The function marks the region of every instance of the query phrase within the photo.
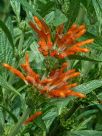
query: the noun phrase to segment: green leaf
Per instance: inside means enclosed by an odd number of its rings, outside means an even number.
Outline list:
[[[93,34],[94,33],[86,32],[86,36],[85,34],[83,38],[85,37],[85,39],[93,38],[94,39],[94,43],[90,44],[89,47],[91,47],[93,49],[100,51],[102,51],[102,38]]]
[[[0,62],[3,63],[7,63],[11,64],[12,62],[13,55],[13,51],[12,47],[11,47],[9,42],[7,38],[3,32],[0,32]]]
[[[0,136],[3,136],[4,130],[3,126],[0,121]]]
[[[35,119],[34,122],[40,129],[44,131],[45,129],[46,131],[46,126],[44,122],[41,118],[42,117],[39,117]]]
[[[72,134],[68,136],[102,136],[102,131],[90,130],[81,130],[79,131],[74,131],[70,133]]]
[[[28,0],[17,0],[15,1],[19,1],[22,6],[23,6],[24,10],[28,13],[30,12],[34,15],[38,16],[40,18],[42,17],[37,13],[35,8],[26,1]]]
[[[10,2],[14,12],[17,16],[18,18],[20,14],[20,5],[19,1],[14,0],[10,0]]]
[[[75,131],[76,130],[86,129],[88,124],[93,118],[93,116],[89,117],[84,120],[75,127]]]
[[[3,24],[5,23],[0,20],[0,26],[5,33],[13,49],[14,49],[14,45],[12,36],[9,30],[5,24]]]
[[[2,105],[0,105],[0,107],[2,107],[4,111],[9,112],[7,113],[11,116],[15,123],[18,121],[18,120],[15,115],[4,106]]]
[[[78,120],[80,120],[82,118],[92,116],[92,115],[97,113],[99,111],[97,110],[92,110],[94,109],[85,111],[78,116],[77,119]]]
[[[38,48],[38,44],[35,42],[33,42],[30,47],[32,52],[30,54],[30,60],[31,62],[34,61],[34,69],[35,69],[39,72],[46,70],[44,63],[44,56],[39,52]]]
[[[72,55],[67,58],[74,60],[72,59],[76,60],[80,60],[89,61],[98,62],[102,62],[102,59],[98,58],[99,59],[95,59],[90,57],[78,55]]]
[[[56,10],[51,12],[47,15],[45,17],[47,23],[50,24],[51,23],[55,26],[57,26],[66,22],[67,20],[66,16],[58,9],[56,9]]]
[[[14,87],[9,84],[1,75],[0,78],[0,86],[1,86],[7,90],[9,90],[15,94],[20,96],[21,97],[20,93],[16,91]]]
[[[74,88],[75,91],[81,92],[87,94],[98,88],[102,86],[102,80],[93,80],[91,81],[90,81],[86,83],[84,83]]]
[[[69,22],[68,26],[70,27],[75,21],[78,15],[80,7],[80,0],[71,0],[69,9],[68,18]]]
[[[55,2],[51,0],[37,0],[35,6],[36,9],[39,14],[43,17],[48,14],[55,9]],[[43,12],[42,13],[42,11],[43,11]]]
[[[102,1],[98,0],[92,0],[92,3],[94,7],[96,14],[96,15],[98,22],[98,31],[100,36],[101,36],[102,28]]]
[[[44,56],[39,52],[38,48],[38,44],[35,42],[33,42],[30,47],[33,53],[33,55],[34,56],[30,57],[30,61],[34,60],[36,61],[34,62],[42,63],[44,60]],[[33,60],[31,60],[31,59],[32,59]]]

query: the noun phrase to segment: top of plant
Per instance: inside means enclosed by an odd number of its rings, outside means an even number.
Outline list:
[[[43,53],[43,55],[47,56],[48,55],[54,56],[60,58],[64,58],[71,55],[75,54],[79,52],[87,52],[90,50],[86,48],[80,48],[83,46],[87,44],[89,44],[93,42],[93,39],[90,39],[78,42],[77,39],[81,37],[81,36],[85,34],[86,30],[85,25],[77,26],[76,24],[72,25],[70,29],[65,33],[63,33],[64,27],[64,25],[62,24],[56,28],[56,33],[54,39],[53,37],[54,41],[53,43],[52,41],[51,32],[49,27],[48,26],[45,22],[44,20],[39,20],[38,17],[34,16],[34,20],[35,22],[34,24],[31,20],[29,23],[29,24],[34,31],[38,34],[39,40],[38,45],[39,43],[39,51]]]

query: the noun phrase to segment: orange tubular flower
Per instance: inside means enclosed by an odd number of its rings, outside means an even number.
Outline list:
[[[24,125],[26,125],[34,120],[39,117],[42,113],[43,112],[39,111],[35,113],[28,118],[24,123]]]
[[[50,30],[48,26],[44,21],[45,20],[39,20],[35,15],[34,17],[35,25],[34,23],[30,21],[29,24],[32,28],[35,32],[36,31],[39,37],[39,43],[38,41],[39,47],[39,51],[43,53],[44,56],[45,54],[45,56],[49,54],[52,56],[54,56],[60,58],[64,58],[77,53],[80,52],[85,52],[83,53],[90,51],[86,48],[80,48],[83,46],[87,44],[89,44],[93,42],[95,40],[91,39],[85,40],[86,41],[77,42],[77,39],[81,37],[81,36],[85,34],[86,30],[85,25],[82,25],[78,27],[76,24],[72,25],[72,27],[64,34],[63,32],[64,26],[62,23],[61,25],[57,27],[55,37],[54,39],[56,40],[53,42],[51,40],[51,35]]]
[[[71,79],[80,75],[80,73],[75,71],[75,69],[69,70],[65,72],[65,70],[67,67],[68,66],[67,63],[63,63],[62,67],[59,69],[52,71],[47,78],[41,79],[39,75],[35,72],[32,69],[29,64],[29,58],[27,53],[26,55],[26,59],[25,64],[23,64],[21,65],[23,69],[25,72],[25,76],[19,71],[11,66],[7,64],[3,64],[4,67],[9,70],[13,73],[18,76],[23,80],[28,83],[34,86],[38,89],[41,94],[44,94],[49,96],[50,97],[61,97],[63,98],[69,96],[74,96],[82,98],[86,97],[85,96],[84,94],[78,92],[74,92],[71,88],[75,87],[76,86],[78,85],[76,83],[70,84],[67,82]]]
[[[29,24],[33,29],[33,30],[37,32],[38,35],[40,40],[39,41],[38,43],[40,47],[39,48],[39,49],[45,56],[48,55],[49,50],[52,48],[51,36],[49,28],[46,23],[42,20],[40,20],[35,16],[34,15],[34,20],[37,25],[37,27],[33,22],[29,22]]]
[[[56,70],[52,73],[51,74],[49,77],[50,78],[45,79],[41,81],[41,84],[44,86],[45,90],[41,90],[41,93],[49,93],[47,94],[51,97],[59,97],[63,98],[69,96],[76,96],[82,98],[86,97],[85,96],[84,94],[77,92],[72,91],[72,90],[70,89],[74,87],[78,85],[76,83],[70,84],[68,83],[68,79],[69,80],[75,77],[80,75],[80,73],[75,71],[75,69],[67,71],[68,72],[64,72],[65,68],[67,67],[67,63],[64,63],[61,68],[62,69]]]
[[[24,75],[18,70],[9,65],[4,63],[3,66],[14,74],[19,77],[23,80],[26,81],[26,79]]]

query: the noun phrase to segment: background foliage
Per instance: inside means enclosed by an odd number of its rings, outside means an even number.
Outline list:
[[[102,111],[102,0],[1,0],[0,5],[0,136],[41,136],[93,136],[102,136],[102,117],[101,119]],[[32,65],[33,69],[42,75],[47,69],[46,59],[42,55],[38,50],[37,46],[37,38],[36,34],[32,31],[28,24],[28,21],[31,20],[33,15],[37,15],[40,19],[44,18],[52,31],[56,28],[55,27],[65,22],[65,31],[74,23],[81,24],[85,24],[87,28],[87,33],[81,39],[91,38],[95,38],[95,42],[89,46],[90,52],[86,54],[75,55],[65,59],[70,62],[71,68],[76,68],[81,74],[80,78],[75,79],[80,85],[75,88],[75,90],[87,94],[87,98],[83,100],[76,99],[71,97],[64,99],[58,99],[49,100],[49,104],[41,98],[42,100],[42,107],[44,114],[42,118],[38,118],[32,123],[26,126],[21,123],[27,118],[29,114],[33,113],[36,108],[35,98],[31,99],[31,93],[28,97],[27,96],[28,100],[26,100],[27,92],[31,90],[31,87],[25,85],[22,81],[6,70],[2,67],[1,63],[8,63],[19,69],[20,69],[20,65],[24,60],[24,55],[26,51],[30,54],[30,61]],[[50,68],[53,68],[55,60],[53,62],[51,59]],[[30,109],[27,109],[27,105],[29,105]],[[37,104],[39,106],[39,99]]]

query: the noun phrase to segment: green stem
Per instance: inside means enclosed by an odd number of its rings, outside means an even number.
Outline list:
[[[26,119],[30,112],[30,110],[31,109],[27,108],[22,117],[21,116],[21,120],[20,118],[17,124],[16,124],[8,135],[9,136],[16,136],[16,135],[19,131],[23,123]]]

